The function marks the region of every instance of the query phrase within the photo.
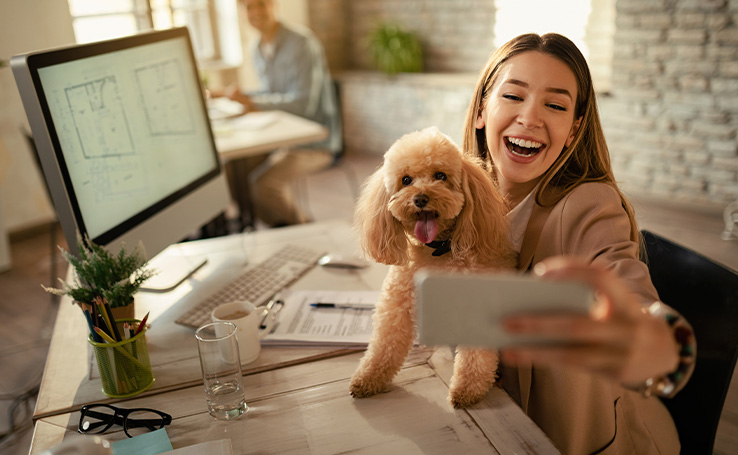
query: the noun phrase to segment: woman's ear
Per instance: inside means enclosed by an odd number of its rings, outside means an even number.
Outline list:
[[[566,147],[569,147],[571,143],[576,135],[580,126],[583,117],[579,117],[579,118],[575,120],[570,131],[570,134],[565,143]]]
[[[484,109],[480,107],[477,117],[475,121],[475,128],[477,129],[485,128]]]

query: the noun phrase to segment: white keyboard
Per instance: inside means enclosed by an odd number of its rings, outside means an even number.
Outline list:
[[[182,325],[197,328],[209,322],[212,310],[220,304],[236,300],[242,300],[249,301],[257,307],[265,303],[277,293],[309,271],[325,253],[298,246],[289,245],[284,247],[262,262],[247,270],[233,281],[218,290],[194,307],[178,318],[175,322]]]

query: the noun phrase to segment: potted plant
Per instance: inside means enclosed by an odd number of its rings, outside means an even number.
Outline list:
[[[369,48],[374,62],[379,70],[391,75],[401,72],[421,72],[423,68],[423,55],[419,38],[412,32],[405,31],[392,24],[382,24],[373,31],[369,40]]]
[[[146,263],[142,243],[129,254],[124,245],[116,256],[111,253],[103,247],[94,243],[89,238],[79,242],[80,248],[79,255],[75,256],[60,247],[63,256],[75,270],[75,277],[72,283],[59,279],[61,286],[56,288],[42,286],[46,291],[56,295],[67,295],[77,302],[92,304],[96,298],[101,297],[108,303],[113,311],[122,317],[133,318],[133,303],[134,295],[145,281],[154,275],[153,271],[145,268]]]

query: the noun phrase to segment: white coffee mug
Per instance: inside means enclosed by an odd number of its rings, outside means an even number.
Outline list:
[[[251,303],[243,301],[232,301],[218,306],[212,311],[211,316],[212,321],[225,321],[233,323],[237,328],[237,334],[241,364],[244,365],[254,361],[259,357],[261,345],[260,340],[270,333],[275,322],[275,313],[270,309],[265,306],[260,307],[256,307]],[[265,328],[259,329],[263,318]]]

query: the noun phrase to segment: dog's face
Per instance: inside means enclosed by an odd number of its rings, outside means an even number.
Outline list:
[[[462,183],[463,162],[461,152],[451,140],[434,128],[430,128],[419,132],[408,134],[396,142],[386,153],[383,167],[385,188],[390,196],[387,208],[395,219],[400,222],[406,232],[413,235],[422,243],[428,243],[434,240],[439,233],[452,228],[465,203],[465,198]]]

